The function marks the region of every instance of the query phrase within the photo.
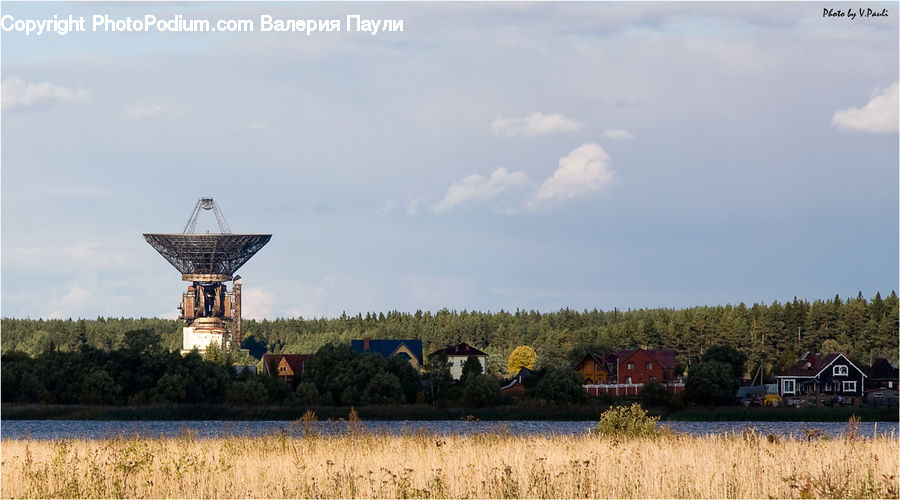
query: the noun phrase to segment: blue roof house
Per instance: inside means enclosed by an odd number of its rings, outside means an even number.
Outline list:
[[[379,354],[386,358],[390,358],[398,356],[409,361],[412,366],[418,371],[421,371],[423,360],[423,350],[422,341],[418,339],[374,339],[366,338],[359,340],[351,340],[351,347],[354,351],[362,353],[374,353]]]

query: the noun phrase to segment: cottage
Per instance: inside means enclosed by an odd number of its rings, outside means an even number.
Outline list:
[[[896,389],[900,388],[900,370],[883,358],[877,358],[872,366],[866,373],[868,378],[867,382],[867,386],[871,388],[881,388]]]
[[[454,380],[459,380],[462,375],[462,368],[469,356],[475,356],[481,365],[482,373],[486,373],[486,362],[488,354],[465,343],[456,345],[447,347],[431,353],[428,358],[439,356],[446,356],[450,370],[451,375]]]
[[[900,406],[900,394],[897,389],[893,389],[882,387],[865,390],[865,400],[867,405],[877,407],[896,407]]]
[[[617,351],[615,355],[589,354],[574,367],[584,378],[584,386],[588,393],[596,396],[602,393],[619,396],[626,395],[639,395],[643,387],[649,383],[660,383],[670,393],[678,393],[684,391],[684,383],[675,373],[675,365],[676,351],[672,349],[634,349]]]
[[[645,384],[653,382],[664,383],[674,379],[675,358],[676,352],[672,349],[654,349],[650,350],[637,349],[620,351],[616,353],[618,361],[616,370],[617,374],[617,383],[622,384]]]
[[[507,385],[501,387],[500,391],[503,396],[515,400],[524,395],[528,388],[525,385],[525,381],[530,378],[536,376],[535,372],[523,366]]]
[[[276,376],[290,386],[302,374],[305,368],[305,362],[309,355],[302,354],[265,354],[263,357],[263,367],[265,375]]]
[[[612,374],[615,374],[615,367],[617,358],[613,355],[608,355],[605,353],[587,353],[582,360],[573,368],[583,377],[583,383],[587,385],[596,384],[608,384]]]
[[[867,375],[842,354],[831,354],[824,356],[806,353],[796,365],[777,375],[779,395],[783,397],[788,396],[805,396],[809,395],[824,396],[840,396],[844,398],[853,398],[863,396]]]
[[[408,361],[417,371],[421,371],[423,361],[422,352],[422,341],[418,339],[404,339],[400,340],[388,339],[374,339],[367,338],[359,340],[351,340],[351,347],[354,351],[362,353],[372,353],[379,354],[385,358],[399,357]]]

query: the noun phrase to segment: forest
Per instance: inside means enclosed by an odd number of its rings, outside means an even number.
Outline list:
[[[425,355],[449,345],[465,342],[488,353],[488,374],[505,374],[508,355],[519,345],[530,345],[538,353],[537,368],[572,365],[588,351],[660,346],[677,349],[679,364],[688,369],[712,345],[730,346],[747,356],[747,372],[755,373],[761,363],[767,377],[794,363],[802,352],[842,352],[861,365],[869,365],[876,357],[898,360],[898,297],[894,290],[887,296],[844,298],[774,302],[770,304],[701,306],[679,309],[662,308],[621,310],[504,311],[490,312],[439,310],[410,313],[397,311],[348,315],[332,318],[243,320],[244,346],[256,360],[266,353],[314,353],[327,344],[349,345],[351,339],[372,338],[417,338],[423,341]],[[125,348],[130,344],[125,332],[150,331],[159,337],[162,351],[181,349],[181,321],[152,318],[104,318],[91,319],[36,319],[2,318],[2,352],[36,356],[50,352],[76,352],[84,346],[107,352]]]

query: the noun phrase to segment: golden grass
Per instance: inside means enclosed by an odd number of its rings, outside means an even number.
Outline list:
[[[39,441],[35,440],[2,440],[2,497],[179,498],[703,498],[831,497],[836,498],[897,498],[900,445],[893,436],[867,439],[774,440],[753,432],[715,437],[671,435],[660,438],[617,439],[592,435],[521,437],[504,433],[440,436],[421,432],[403,435],[352,432],[341,436],[302,434],[297,435],[200,439],[188,433],[176,438]]]

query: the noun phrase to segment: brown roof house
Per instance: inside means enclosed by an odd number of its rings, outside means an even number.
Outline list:
[[[883,358],[877,358],[866,374],[868,378],[867,385],[872,388],[882,388],[897,389],[900,384],[900,370]]]
[[[429,356],[429,358],[442,355],[447,357],[451,375],[454,380],[461,379],[463,366],[469,356],[474,356],[479,360],[482,369],[482,373],[486,373],[486,362],[488,354],[465,343],[454,345],[432,352]]]
[[[618,359],[616,371],[617,384],[646,384],[651,382],[664,383],[674,379],[675,361],[676,351],[672,349],[637,349],[633,350],[623,350],[616,353]]]
[[[308,355],[302,354],[264,354],[263,359],[264,374],[272,376],[276,376],[291,386],[299,377],[303,373]]]
[[[582,360],[573,368],[583,377],[583,384],[587,385],[596,384],[608,384],[614,377],[617,357],[614,355],[608,355],[605,353],[587,353]]]
[[[777,375],[779,395],[784,396],[830,395],[852,398],[863,396],[867,375],[847,358],[842,354],[817,355],[807,352],[794,366]]]

